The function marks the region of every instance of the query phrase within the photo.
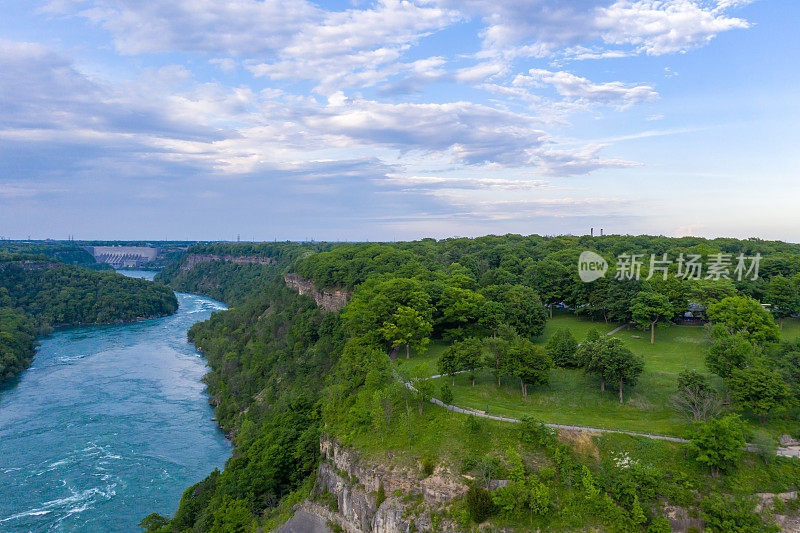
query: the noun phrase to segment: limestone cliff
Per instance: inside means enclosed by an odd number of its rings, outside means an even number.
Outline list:
[[[293,531],[293,523],[308,523],[310,516],[329,524],[336,524],[344,530],[353,533],[407,533],[411,531],[458,531],[455,525],[443,518],[449,503],[466,492],[467,487],[460,479],[440,465],[431,476],[425,477],[420,468],[402,468],[394,465],[365,460],[358,451],[342,446],[332,439],[323,436],[320,443],[322,457],[311,499],[298,508],[295,519],[287,523],[281,533]],[[382,484],[387,499],[377,504],[377,493]]]
[[[328,311],[337,311],[343,308],[348,302],[351,295],[351,291],[344,289],[326,289],[320,290],[316,288],[313,282],[304,278],[297,274],[292,273],[285,276],[285,281],[288,286],[297,290],[300,295],[306,294],[313,298],[318,306]]]

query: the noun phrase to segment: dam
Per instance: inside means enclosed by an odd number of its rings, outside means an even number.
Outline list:
[[[117,269],[126,268],[138,268],[156,259],[160,253],[160,249],[155,247],[133,246],[88,246],[84,248],[94,257],[96,261],[106,263]]]

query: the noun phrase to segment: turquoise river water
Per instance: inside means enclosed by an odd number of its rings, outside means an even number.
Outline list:
[[[75,328],[58,332],[43,339],[32,366],[19,379],[0,388],[0,532],[78,531],[83,532],[141,531],[136,524],[148,513],[173,514],[183,490],[225,463],[232,449],[215,423],[201,379],[206,371],[205,361],[185,339],[189,326],[226,307],[217,301],[195,295],[177,293],[180,305],[176,315],[137,323]],[[125,272],[129,275],[152,278],[152,273]]]

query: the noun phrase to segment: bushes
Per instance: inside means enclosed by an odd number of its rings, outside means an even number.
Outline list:
[[[519,425],[520,433],[520,439],[524,442],[530,443],[540,447],[546,447],[552,443],[555,439],[555,432],[543,423],[531,417],[526,416],[522,418]]]
[[[435,471],[436,463],[433,459],[429,458],[424,458],[422,461],[422,470],[425,477],[430,477],[433,473]]]
[[[581,366],[581,362],[577,356],[578,343],[568,328],[559,328],[547,342],[546,347],[554,365],[558,367],[569,368],[577,368]]]
[[[440,394],[440,398],[443,403],[450,405],[454,400],[453,394],[451,388],[445,383],[441,386]]]
[[[382,482],[380,482],[378,488],[376,496],[376,508],[379,508],[381,505],[386,499],[386,495],[384,486]]]
[[[690,438],[689,448],[696,456],[697,461],[709,467],[715,475],[721,470],[726,470],[733,466],[741,455],[745,444],[745,432],[743,423],[737,415],[727,415],[727,416],[706,422],[697,422]]]
[[[467,491],[465,499],[470,519],[479,524],[482,523],[496,512],[495,505],[491,495],[487,490],[472,483]]]
[[[729,533],[747,533],[776,532],[781,529],[772,524],[768,525],[764,523],[761,516],[754,512],[755,502],[751,500],[737,499],[729,500],[717,495],[713,495],[701,502],[701,518],[706,522],[706,529],[712,532]]]

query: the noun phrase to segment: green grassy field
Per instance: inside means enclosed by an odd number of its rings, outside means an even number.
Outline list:
[[[709,344],[704,327],[676,326],[657,327],[655,343],[651,345],[649,331],[623,329],[615,333],[629,348],[645,359],[645,369],[635,387],[623,387],[624,403],[620,405],[617,392],[612,383],[604,393],[599,390],[599,382],[581,370],[553,369],[550,373],[550,385],[530,390],[528,398],[523,398],[517,382],[505,379],[500,387],[488,369],[478,370],[474,388],[468,374],[457,374],[453,390],[455,406],[485,411],[488,405],[488,413],[516,417],[529,415],[546,422],[571,424],[677,435],[684,434],[690,424],[671,408],[671,397],[675,391],[677,374],[686,368],[709,374],[705,366],[705,353]],[[537,343],[543,345],[558,328],[568,328],[579,342],[592,327],[605,335],[618,325],[593,322],[567,313],[557,313],[548,323]],[[399,358],[394,362],[408,376],[414,378],[428,377],[438,374],[437,361],[447,344],[434,341],[423,354],[412,353],[412,359]],[[800,320],[785,319],[781,335],[786,339],[793,339],[800,335]],[[453,384],[450,377],[434,379],[437,397],[442,383]],[[711,380],[719,384],[719,378],[712,375]]]

